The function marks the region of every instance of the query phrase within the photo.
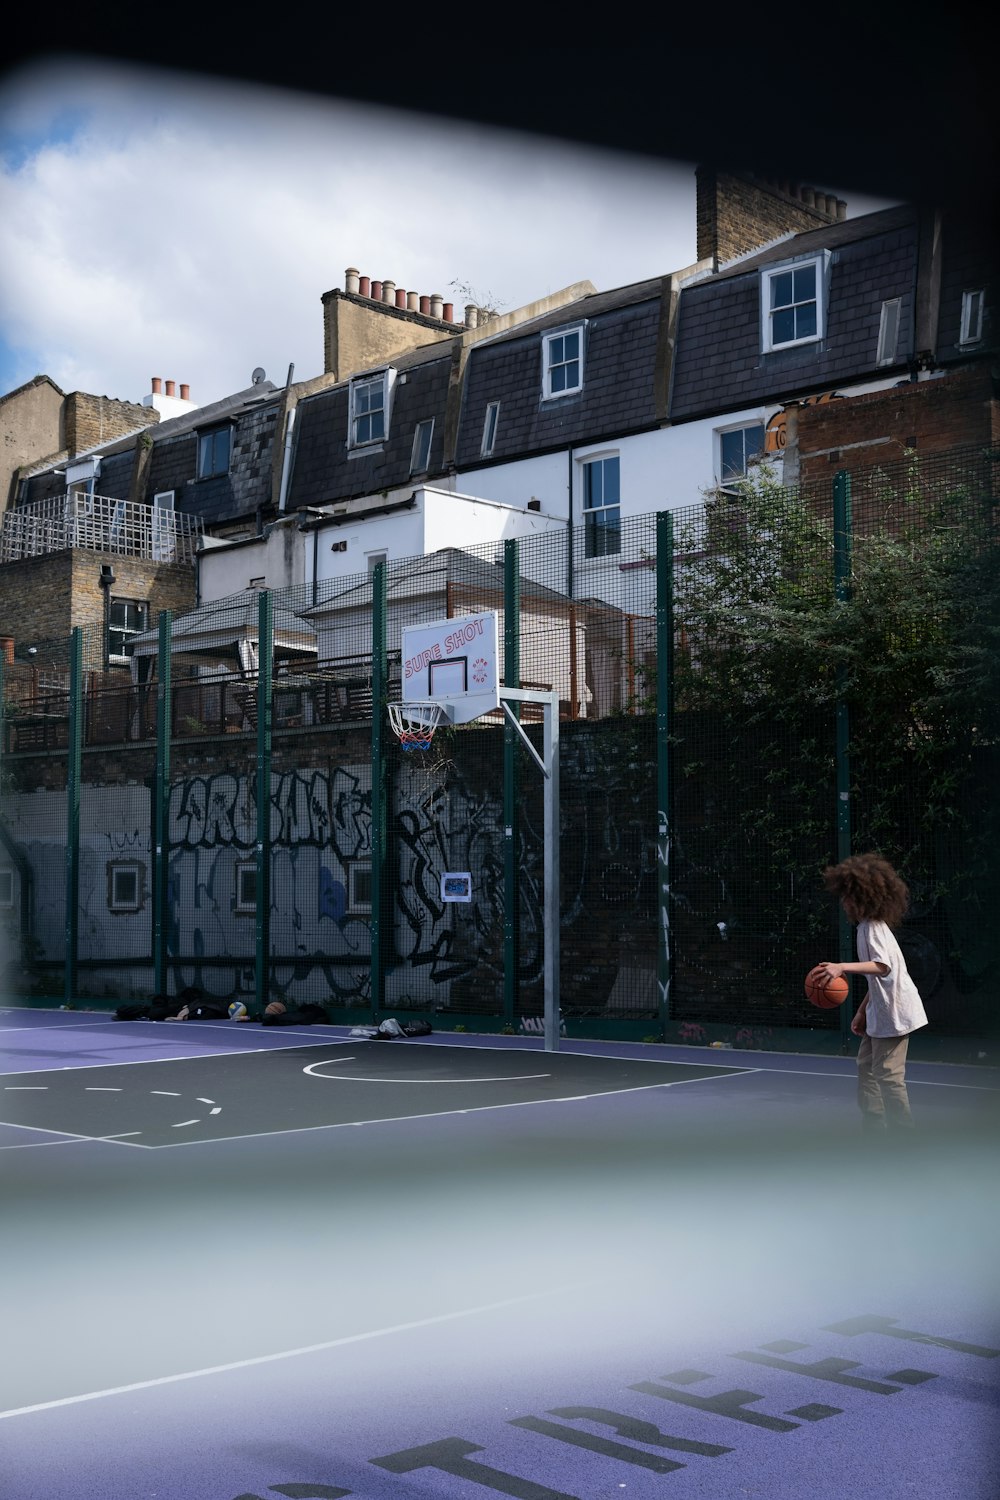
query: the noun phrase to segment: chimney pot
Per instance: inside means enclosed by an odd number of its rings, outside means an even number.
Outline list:
[[[430,298],[426,295],[419,295],[419,312],[428,316],[430,315]]]
[[[371,294],[371,285],[369,276],[360,276],[359,281],[358,294],[363,297],[369,297]]]
[[[441,321],[443,309],[443,299],[441,294],[435,294],[430,295],[430,313],[433,318]]]
[[[397,288],[395,292],[395,307],[405,309],[407,306],[407,294],[405,289]]]
[[[161,394],[162,390],[162,381],[161,377],[152,377],[151,384],[152,394]]]
[[[838,199],[836,205],[836,217],[839,222],[845,221],[847,217],[847,204],[845,200]]]
[[[395,282],[392,280],[385,280],[382,284],[382,301],[387,304],[391,305],[395,305]]]
[[[419,295],[415,292],[411,291],[407,293],[407,309],[413,311],[420,311],[420,300]]]
[[[816,197],[815,190],[806,186],[802,192],[802,200],[806,207],[811,208],[815,207]]]
[[[467,304],[465,307],[465,324],[467,328],[477,328],[479,319],[479,308],[474,304]]]
[[[189,401],[190,397],[190,386],[187,384],[180,384],[180,398],[184,401]]]
[[[453,304],[449,302],[443,304],[442,315],[443,321],[450,323],[453,322]]]
[[[167,380],[165,384],[165,393],[167,397],[175,397],[175,382],[172,380]]]
[[[353,294],[357,294],[359,289],[359,273],[357,269],[353,267],[348,267],[345,271],[345,291]]]
[[[372,280],[370,287],[370,293],[372,300],[381,301],[382,297],[382,281]]]

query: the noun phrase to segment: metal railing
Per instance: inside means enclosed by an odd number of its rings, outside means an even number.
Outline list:
[[[203,526],[201,519],[167,509],[99,495],[71,492],[59,496],[6,511],[0,531],[0,565],[76,548],[165,562],[192,563]]]

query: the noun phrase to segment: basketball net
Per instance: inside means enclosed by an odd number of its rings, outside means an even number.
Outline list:
[[[426,750],[430,748],[435,732],[446,716],[440,704],[409,704],[389,703],[387,707],[391,726],[397,736],[404,751]]]

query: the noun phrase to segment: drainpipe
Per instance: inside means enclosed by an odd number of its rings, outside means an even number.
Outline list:
[[[287,493],[290,480],[293,433],[297,407],[292,407],[287,413],[285,437],[278,505],[279,513],[285,512]]]
[[[573,599],[574,587],[574,571],[573,567],[574,545],[573,504],[573,451],[571,447],[567,451],[568,466],[567,477],[568,511],[567,532],[567,595],[569,599]]]
[[[99,581],[103,594],[104,603],[103,608],[103,638],[102,661],[104,672],[108,671],[110,667],[109,642],[110,614],[111,589],[114,585],[116,578],[111,564],[101,564]]]

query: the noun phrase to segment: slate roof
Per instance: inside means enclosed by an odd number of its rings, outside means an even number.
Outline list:
[[[354,449],[348,447],[349,380],[302,399],[297,407],[293,466],[286,502],[286,510],[333,504],[355,496],[369,495],[417,481],[423,482],[444,472],[444,434],[446,409],[453,354],[452,346],[436,343],[372,367],[373,371],[391,365],[397,372],[392,398],[388,437],[380,444]],[[410,465],[416,424],[431,418],[434,422],[428,470],[411,476]]]
[[[269,506],[272,486],[272,455],[275,427],[283,391],[267,380],[221,400],[88,449],[86,453],[101,456],[101,471],[96,485],[99,493],[115,499],[129,499],[139,439],[148,435],[153,444],[145,497],[147,504],[157,492],[174,490],[176,511],[202,517],[208,527],[254,514],[258,506]],[[233,426],[233,444],[228,474],[197,480],[198,432],[229,421]],[[22,504],[59,495],[65,492],[64,460],[30,477]]]
[[[966,219],[953,213],[944,222],[941,290],[937,354],[942,363],[968,358],[972,348],[978,356],[996,350],[1000,341],[1000,320],[997,315],[998,277],[998,259],[995,239],[988,227],[978,220]],[[960,345],[963,292],[983,289],[984,299],[982,339],[976,346]]]
[[[780,401],[849,381],[890,372],[892,367],[875,366],[882,302],[896,297],[902,300],[897,366],[902,370],[913,352],[918,232],[915,211],[896,208],[792,237],[704,280],[687,284],[680,295],[669,417],[675,422],[724,413],[764,402]],[[825,336],[817,343],[762,353],[760,299],[762,270],[824,248],[830,250],[830,273]]]
[[[655,376],[660,320],[661,280],[654,279],[586,297],[530,324],[475,345],[469,353],[455,463],[462,469],[487,462],[480,457],[487,408],[492,401],[501,403],[491,459],[495,462],[648,427],[656,423]],[[542,400],[543,335],[552,331],[577,325],[583,328],[583,389],[569,396]]]

